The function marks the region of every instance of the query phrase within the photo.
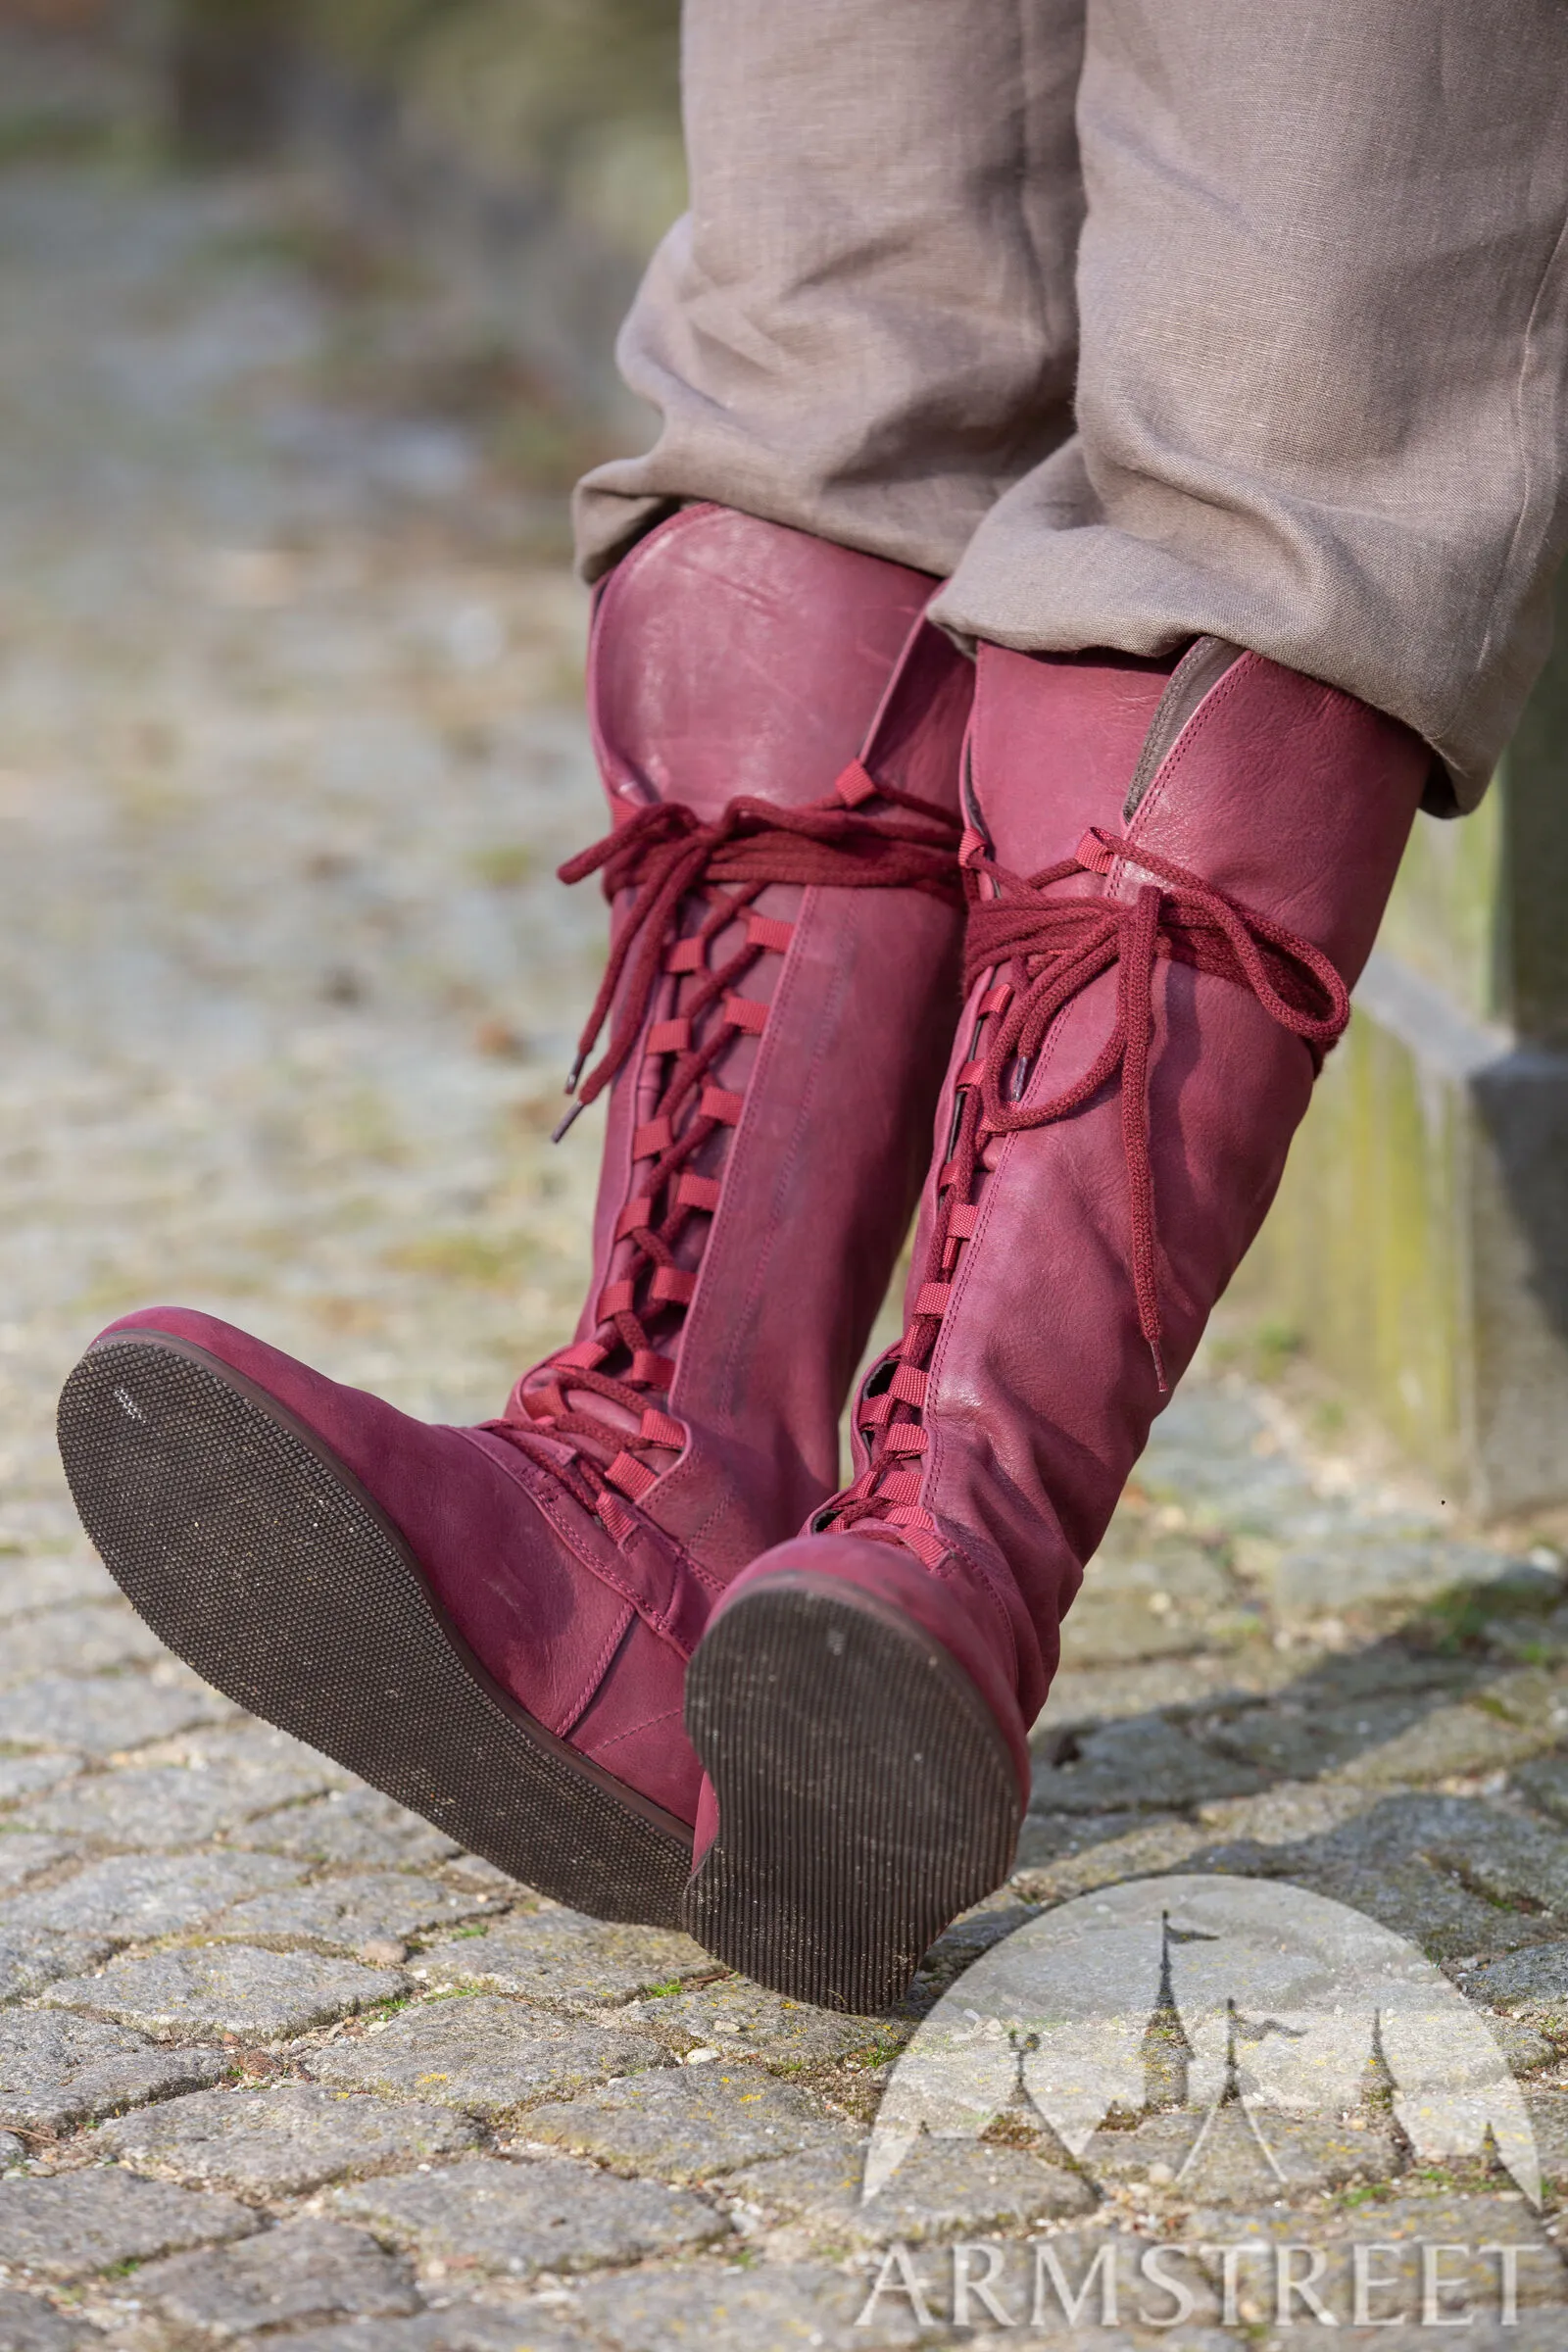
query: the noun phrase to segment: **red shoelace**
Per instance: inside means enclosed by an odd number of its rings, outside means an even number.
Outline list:
[[[1305,1042],[1318,1062],[1348,1024],[1349,997],[1331,959],[1308,941],[1225,896],[1198,874],[1145,847],[1092,827],[1073,857],[1025,879],[996,865],[978,835],[966,834],[962,854],[969,904],[965,948],[965,992],[1005,969],[980,997],[968,1055],[957,1074],[955,1114],[926,1262],[907,1330],[859,1410],[859,1425],[872,1446],[871,1462],[830,1516],[840,1528],[880,1520],[928,1560],[941,1555],[931,1514],[919,1507],[928,1370],[961,1246],[975,1234],[982,1156],[991,1139],[1063,1120],[1120,1073],[1123,1149],[1129,1189],[1131,1269],[1141,1331],[1151,1349],[1161,1394],[1167,1390],[1157,1280],[1157,1237],[1150,1142],[1150,1057],[1155,1023],[1154,969],[1162,956],[1248,988],[1273,1020]],[[1024,1103],[1029,1072],[1056,1014],[1097,977],[1116,969],[1116,1015],[1103,1047],[1084,1075],[1052,1097]],[[1108,874],[1120,858],[1143,877],[1132,900],[1050,897],[1052,887],[1082,873]]]
[[[738,797],[710,824],[679,803],[649,806],[558,869],[566,884],[601,872],[606,898],[622,904],[611,956],[566,1086],[577,1098],[557,1136],[641,1054],[663,1064],[657,1100],[632,1139],[633,1192],[618,1213],[614,1239],[630,1247],[617,1276],[599,1291],[594,1338],[560,1350],[517,1385],[499,1429],[514,1441],[531,1434],[570,1446],[564,1464],[554,1446],[543,1459],[619,1540],[635,1523],[617,1496],[639,1500],[661,1472],[644,1454],[680,1451],[687,1432],[667,1408],[682,1323],[699,1279],[686,1229],[717,1211],[724,1174],[698,1174],[693,1166],[715,1136],[739,1123],[745,1095],[712,1083],[710,1073],[739,1034],[762,1035],[770,1004],[738,992],[761,956],[787,953],[794,925],[757,912],[753,904],[769,884],[913,890],[956,901],[960,893],[958,821],[909,795],[879,785],[857,761],[840,776],[831,799],[800,808]],[[709,958],[721,935],[743,922],[744,938],[714,966]],[[648,1024],[657,991],[672,982],[672,1016]],[[612,1030],[603,1055],[577,1084],[608,1020]]]

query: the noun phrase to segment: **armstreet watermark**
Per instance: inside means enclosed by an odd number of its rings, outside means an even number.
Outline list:
[[[1522,2305],[1564,2306],[1559,2259],[1529,2211],[1542,2203],[1539,2158],[1526,2105],[1486,2017],[1410,1943],[1350,1908],[1284,1884],[1212,1875],[1136,1881],[1078,1898],[1003,1939],[945,1993],[900,2058],[880,2106],[866,2161],[862,2204],[891,2214],[931,2142],[978,2141],[1002,2116],[1029,2127],[1041,2154],[1093,2192],[1113,2184],[1123,2215],[1133,2190],[1137,2230],[1087,2220],[1056,2234],[916,2249],[895,2236],[879,2257],[858,2324],[872,2328],[900,2312],[919,2325],[1053,2331],[1187,2326],[1515,2327]],[[1406,2195],[1396,2214],[1374,2202],[1337,2212],[1331,2193],[1348,2183],[1398,2199],[1401,2172],[1479,2159],[1488,2191],[1428,2206]]]
[[[896,2241],[884,2252],[855,2325],[870,2328],[899,2313],[920,2326],[1043,2331],[1116,2329],[1135,2325],[1154,2331],[1184,2326],[1395,2326],[1462,2328],[1482,2323],[1518,2326],[1521,2294],[1532,2282],[1522,2265],[1557,2265],[1552,2249],[1512,2240],[1483,2244],[1432,2239],[1321,2242],[1246,2237],[1150,2242],[1119,2233],[1106,2235],[1089,2255],[1065,2242],[978,2240],[926,2251]]]

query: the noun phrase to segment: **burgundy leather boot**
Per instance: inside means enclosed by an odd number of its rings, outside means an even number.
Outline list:
[[[522,1378],[500,1418],[479,1428],[427,1427],[208,1316],[162,1306],[124,1317],[97,1340],[67,1385],[60,1409],[61,1447],[82,1520],[123,1590],[166,1642],[244,1706],[317,1745],[529,1885],[604,1918],[673,1924],[688,1876],[700,1774],[680,1722],[685,1664],[715,1597],[744,1563],[794,1529],[838,1482],[838,1415],[916,1198],[959,999],[957,763],[974,673],[920,614],[933,583],[917,573],[723,510],[691,508],[649,535],[615,569],[597,602],[589,702],[614,830],[563,873],[603,872],[613,909],[610,968],[584,1043],[609,1019],[612,1041],[580,1096],[610,1095],[592,1290],[573,1343]]]
[[[1347,696],[1249,653],[1205,638],[1174,667],[1119,657],[1041,658],[983,648],[966,763],[967,1004],[937,1119],[937,1156],[924,1194],[902,1342],[869,1374],[857,1404],[857,1479],[796,1539],[752,1566],[717,1609],[687,1679],[687,1724],[708,1775],[687,1925],[714,1954],[793,1996],[866,2011],[898,1997],[935,1934],[1007,1875],[1029,1788],[1027,1738],[1057,1661],[1058,1627],[1162,1402],[1268,1207],[1323,1054],[1344,1027],[1420,797],[1430,756],[1406,730]]]

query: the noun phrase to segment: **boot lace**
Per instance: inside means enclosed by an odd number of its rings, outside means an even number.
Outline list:
[[[954,1115],[921,1279],[906,1334],[864,1391],[857,1421],[871,1449],[869,1466],[817,1524],[888,1528],[931,1565],[945,1552],[933,1518],[919,1503],[929,1368],[962,1246],[975,1235],[984,1152],[993,1139],[1064,1120],[1120,1074],[1122,1141],[1129,1192],[1131,1270],[1141,1331],[1152,1352],[1160,1394],[1168,1393],[1157,1279],[1157,1235],[1150,1140],[1151,1051],[1155,1023],[1154,969],[1162,957],[1246,987],[1280,1027],[1304,1041],[1318,1065],[1350,1018],[1348,991],[1332,960],[1312,943],[1233,900],[1173,859],[1094,827],[1071,858],[1024,879],[995,864],[981,836],[966,833],[961,854],[969,906],[965,946],[965,992],[1005,968],[978,1000],[968,1055],[956,1074]],[[1031,1067],[1057,1013],[1092,981],[1113,968],[1117,974],[1116,1016],[1102,1048],[1084,1075],[1045,1101],[1022,1102]],[[1050,897],[1052,887],[1082,873],[1107,875],[1122,858],[1143,877],[1132,900]]]
[[[599,1289],[593,1337],[562,1348],[518,1382],[496,1430],[540,1458],[619,1542],[636,1524],[621,1497],[638,1502],[688,1438],[684,1425],[668,1408],[680,1335],[725,1175],[697,1173],[714,1139],[734,1132],[746,1096],[715,1083],[711,1073],[739,1035],[762,1036],[771,1007],[740,987],[764,956],[787,953],[795,925],[756,911],[755,902],[769,885],[912,889],[956,903],[961,893],[958,819],[876,780],[855,761],[825,801],[797,808],[737,797],[710,823],[679,803],[648,807],[559,868],[559,879],[571,885],[599,871],[607,899],[622,907],[610,957],[566,1084],[576,1100],[556,1130],[556,1139],[635,1061],[659,1064],[658,1096],[632,1138],[633,1187],[615,1221],[614,1243],[628,1245],[614,1277]],[[581,1074],[609,1021],[609,1043],[586,1077]],[[714,943],[744,923],[740,944],[721,951]],[[664,989],[670,1016],[649,1021]],[[704,1221],[695,1252],[687,1229]]]

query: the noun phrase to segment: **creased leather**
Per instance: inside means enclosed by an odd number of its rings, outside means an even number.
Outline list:
[[[1058,1658],[1058,1628],[1163,1401],[1134,1296],[1119,1084],[1112,1083],[1060,1122],[993,1140],[928,1369],[919,1498],[947,1550],[932,1573],[969,1581],[971,1620],[1012,1681],[1022,1721],[1038,1713]],[[1132,849],[1104,875],[1079,872],[1057,887],[1067,894],[1136,893],[1140,842],[1322,949],[1351,985],[1368,955],[1421,794],[1427,754],[1408,731],[1345,695],[1249,653],[1225,669],[1168,749],[1125,830]],[[1311,1054],[1237,983],[1163,959],[1156,968],[1151,1098],[1158,1286],[1169,1370],[1178,1377],[1271,1201],[1314,1078]],[[1124,801],[1171,666],[1117,659],[1031,657],[983,647],[968,749],[970,808],[1003,866],[1027,877],[1072,856],[1090,826],[1122,836]],[[1116,973],[1105,972],[1063,1007],[1028,1074],[1023,1102],[1047,1102],[1092,1065],[1116,1017]],[[981,979],[961,1020],[937,1118],[935,1158],[922,1200],[906,1312],[918,1292],[960,1069],[972,1054]],[[825,1533],[804,1544],[819,1574],[899,1537],[861,1518],[853,1535]]]
[[[838,1414],[918,1192],[932,1108],[957,1011],[958,910],[919,892],[771,888],[758,908],[796,925],[788,952],[762,957],[746,993],[772,1005],[761,1037],[739,1036],[713,1078],[746,1096],[683,1331],[670,1405],[691,1430],[681,1457],[623,1522],[620,1540],[551,1473],[552,1443],[497,1423],[475,1430],[424,1425],[213,1318],[171,1307],[143,1310],[111,1328],[161,1332],[199,1346],[274,1396],[346,1464],[411,1544],[443,1607],[477,1655],[534,1718],[680,1819],[694,1819],[701,1774],[680,1721],[685,1663],[725,1581],[759,1550],[784,1538],[836,1482]],[[935,583],[920,574],[714,507],[687,509],[630,553],[597,598],[590,669],[590,716],[611,808],[629,814],[655,797],[680,800],[708,819],[742,793],[796,806],[823,799],[857,754],[886,782],[956,810],[958,756],[972,692],[972,667],[919,616]],[[637,1054],[612,1090],[596,1221],[595,1279],[580,1337],[614,1255],[613,1224],[628,1194],[631,1138],[648,1086]]]

